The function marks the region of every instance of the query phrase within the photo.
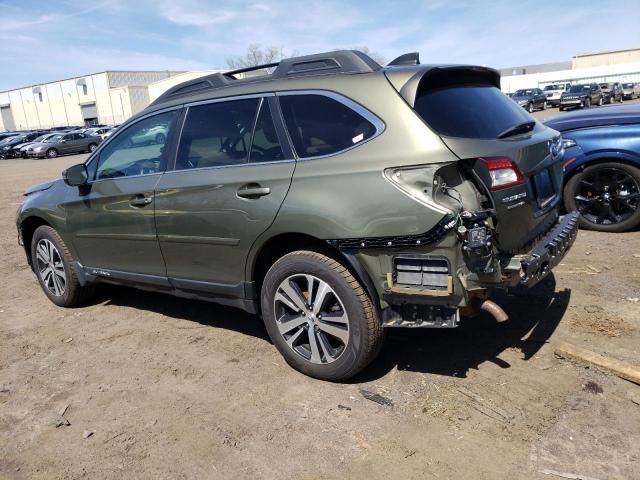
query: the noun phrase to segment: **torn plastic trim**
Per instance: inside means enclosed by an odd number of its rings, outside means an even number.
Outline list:
[[[332,246],[342,250],[355,250],[381,248],[389,249],[412,246],[423,246],[439,242],[447,234],[456,226],[456,218],[452,214],[447,214],[432,228],[426,232],[416,235],[394,236],[371,237],[340,239],[330,239],[325,241]]]

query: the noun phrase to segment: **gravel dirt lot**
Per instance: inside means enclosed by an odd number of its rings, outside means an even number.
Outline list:
[[[94,304],[68,311],[52,305],[41,291],[15,235],[14,215],[26,186],[59,176],[62,169],[85,158],[78,156],[39,161],[15,160],[0,162],[0,247],[3,253],[0,288],[0,478],[20,479],[185,478],[283,479],[350,478],[544,479],[544,469],[602,479],[640,479],[640,387],[595,369],[553,357],[553,346],[563,340],[640,366],[640,233],[609,234],[581,231],[576,244],[552,277],[524,295],[498,297],[512,320],[501,326],[485,315],[464,321],[457,330],[392,331],[379,359],[349,384],[331,384],[307,378],[287,366],[269,341],[260,319],[230,308],[122,288],[102,287]]]

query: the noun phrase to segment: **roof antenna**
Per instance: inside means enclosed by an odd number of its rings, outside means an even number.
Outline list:
[[[419,52],[410,52],[412,53],[407,53],[400,56],[391,61],[387,66],[403,66],[418,65],[420,64],[419,57]]]

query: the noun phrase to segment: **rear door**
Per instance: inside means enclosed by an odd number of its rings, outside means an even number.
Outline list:
[[[171,281],[177,289],[213,295],[235,297],[244,295],[244,270],[247,254],[255,239],[271,225],[289,189],[295,163],[281,130],[274,95],[217,101],[188,106],[183,126],[174,169],[164,174],[156,187],[156,221],[158,236]]]
[[[470,174],[485,191],[497,213],[497,230],[500,247],[505,251],[516,251],[524,247],[546,230],[557,218],[562,185],[562,155],[558,132],[539,124],[526,111],[502,94],[498,88],[499,80],[494,71],[477,67],[455,67],[434,72],[420,83],[415,94],[414,109],[433,131],[437,132],[450,150],[460,158]],[[501,159],[516,165],[522,178],[509,187],[491,190],[490,176],[485,163],[481,159],[496,161]]]
[[[74,134],[70,133],[64,135],[59,143],[57,147],[59,153],[69,153],[73,151],[74,147]]]
[[[87,150],[87,138],[86,134],[82,133],[75,133],[74,135],[73,146],[73,152],[79,153],[84,151]]]

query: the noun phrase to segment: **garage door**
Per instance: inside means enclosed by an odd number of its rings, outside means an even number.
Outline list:
[[[98,116],[96,105],[95,103],[93,103],[89,104],[81,105],[81,109],[83,117],[83,119],[87,120],[90,119],[96,119]]]
[[[2,123],[5,131],[11,131],[15,130],[15,125],[12,113],[10,106],[2,106],[0,109],[0,115],[2,119]]]

